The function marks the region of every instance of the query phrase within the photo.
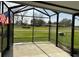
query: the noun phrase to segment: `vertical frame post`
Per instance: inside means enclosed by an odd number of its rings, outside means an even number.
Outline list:
[[[58,48],[58,25],[59,17],[59,13],[57,13],[57,18],[56,29],[56,45]]]
[[[49,35],[48,33],[49,38],[48,36],[48,41],[50,41],[50,36],[51,24],[51,16],[49,16]]]
[[[3,57],[3,26],[1,22],[1,27],[2,31],[1,32],[1,57]],[[4,5],[2,1],[2,15],[4,12]]]
[[[71,56],[75,56],[73,55],[74,53],[74,31],[75,19],[75,15],[72,15],[72,29],[71,36],[72,34],[71,39]]]
[[[10,47],[10,10],[8,9],[9,20],[9,24],[7,24],[7,51]]]
[[[34,42],[34,8],[33,10],[33,22],[32,27],[33,25],[32,30],[32,42]]]
[[[13,18],[12,21],[13,19],[12,28],[12,32],[13,30],[12,37],[12,46],[14,42],[14,12],[13,14]]]

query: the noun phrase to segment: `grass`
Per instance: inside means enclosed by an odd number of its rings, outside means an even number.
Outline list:
[[[15,38],[14,42],[25,42],[32,41],[32,27],[29,29],[27,28],[15,27],[14,32],[14,38]],[[35,27],[34,34],[34,41],[40,41],[38,40],[43,41],[44,41],[48,39],[48,27]]]
[[[32,30],[33,28],[32,27],[28,28],[23,28],[20,26],[15,26],[14,31],[14,38],[15,40],[14,41],[15,43],[20,42],[31,42],[32,40]],[[68,48],[72,48],[70,47],[71,45],[70,46],[71,42],[71,28],[69,27],[59,27],[59,30],[57,31],[62,32],[66,34],[63,36],[58,35],[58,41],[60,42]],[[46,27],[34,27],[35,31],[34,29],[34,41],[48,41],[49,36],[49,32],[48,29],[50,28]],[[77,28],[76,30],[75,28],[74,39],[74,45],[75,51],[79,53],[79,28]],[[53,27],[52,26],[50,36],[51,42],[56,43],[56,29],[57,28]],[[6,42],[6,38],[5,37],[4,42]],[[4,49],[5,47],[7,43],[4,45]]]
[[[26,28],[23,28],[19,26],[17,26],[19,27],[15,26],[14,31],[14,35],[15,41],[13,42],[25,42],[32,41],[32,26],[30,29]],[[37,41],[43,41],[48,40],[49,32],[48,31],[48,27],[34,27],[35,31],[34,29],[34,40]],[[59,34],[58,38],[60,42],[64,44],[64,42],[66,46],[70,46],[71,40],[71,28],[69,27],[70,28],[66,27],[61,28],[63,27],[59,27],[59,30],[57,31],[65,33],[65,36],[60,36]],[[56,29],[57,28],[53,27],[52,26],[51,33],[50,37],[52,41],[54,40],[55,42],[56,36]],[[79,41],[78,39],[79,33],[78,29],[76,30],[75,31],[75,42],[73,42],[77,45],[74,47],[79,47],[78,45],[79,43],[75,43]]]
[[[30,29],[26,28],[23,28],[15,26],[14,33],[14,38],[15,38],[14,42],[28,42],[32,41],[32,26]],[[57,31],[62,32],[66,34],[63,36],[58,35],[58,41],[60,42],[68,48],[70,49],[71,47],[71,27],[59,27],[59,30]],[[35,27],[34,30],[35,28],[34,33],[34,41],[48,41],[48,40],[49,36],[48,38],[49,34],[48,31],[48,27]],[[79,39],[79,28],[77,29],[75,29],[75,35],[74,40],[75,38],[74,43],[74,48],[77,50],[79,50],[79,42],[78,44],[79,40],[78,37]],[[56,41],[56,29],[57,28],[53,27],[51,29],[51,35],[50,36],[51,42],[55,43]]]

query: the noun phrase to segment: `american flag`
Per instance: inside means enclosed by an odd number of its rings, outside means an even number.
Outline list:
[[[8,13],[10,12],[5,12],[4,14],[0,14],[0,23],[5,24],[9,24],[9,14]]]

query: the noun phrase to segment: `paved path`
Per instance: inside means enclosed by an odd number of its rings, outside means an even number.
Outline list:
[[[70,57],[70,55],[64,51],[62,49],[58,48],[50,42],[37,42],[31,43],[33,42],[30,42],[26,43],[14,43],[13,49],[12,47],[10,52],[7,52],[9,53],[4,56],[7,56],[20,57]]]

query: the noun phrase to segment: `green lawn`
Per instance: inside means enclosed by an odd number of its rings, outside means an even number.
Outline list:
[[[19,26],[15,26],[14,31],[14,38],[15,38],[14,42],[31,42],[32,40],[32,29],[34,28],[30,27],[32,28],[23,28]],[[71,44],[70,46],[71,40],[71,28],[69,27],[59,27],[59,30],[57,31],[62,32],[66,34],[63,36],[58,35],[58,41],[64,45],[68,48],[70,48]],[[49,32],[48,34],[49,30],[48,32],[48,27],[34,27],[35,31],[34,29],[34,41],[47,41],[48,40]],[[78,37],[79,39],[79,28],[75,30],[75,35],[74,39],[75,37],[74,44],[75,49],[79,50],[79,42],[78,44],[79,40]],[[51,28],[51,32],[50,39],[51,37],[51,42],[55,43],[56,41],[55,42],[56,38],[56,28],[54,27]]]
[[[14,42],[31,42],[32,40],[32,31],[33,27],[28,28],[23,28],[20,26],[15,26],[14,29]],[[66,34],[63,36],[58,35],[58,41],[60,42],[68,48],[70,48],[71,44],[70,46],[71,40],[71,28],[69,27],[62,27],[64,28],[61,27],[60,26],[58,31],[60,32],[64,32]],[[35,28],[34,33],[34,41],[48,41],[49,33],[48,34],[49,30],[48,32],[48,27],[34,27]],[[79,28],[77,28],[76,30],[75,28],[75,32],[74,35],[75,33],[74,40],[74,47],[76,52],[79,53]],[[54,27],[51,28],[50,38],[52,43],[55,43],[56,41],[56,28]],[[7,42],[6,44],[7,41],[6,42],[6,37],[4,37],[4,41],[2,42],[6,43],[3,45],[5,49]],[[5,29],[4,30],[5,32]]]
[[[14,38],[15,38],[14,42],[25,42],[32,41],[32,28],[33,30],[32,26],[30,29],[27,28],[15,27],[14,32]],[[43,41],[49,40],[48,39],[48,27],[35,27],[34,34],[34,41],[40,41],[38,40]]]

